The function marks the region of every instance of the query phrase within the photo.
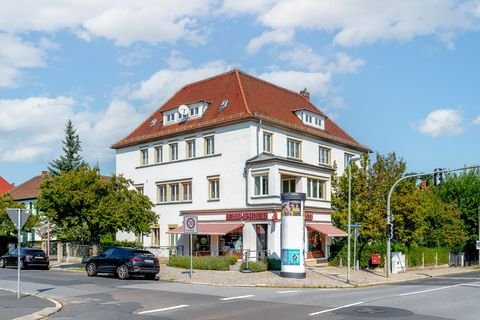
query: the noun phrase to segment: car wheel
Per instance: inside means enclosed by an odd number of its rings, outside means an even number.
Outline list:
[[[122,264],[117,269],[117,275],[119,279],[124,280],[129,278],[129,276],[128,267],[126,265]]]
[[[88,277],[89,276],[95,276],[97,275],[96,264],[92,262],[92,263],[87,264],[86,269]]]
[[[155,280],[156,275],[154,274],[145,274],[145,279],[150,280]]]
[[[5,268],[5,260],[4,259],[0,259],[0,268]]]

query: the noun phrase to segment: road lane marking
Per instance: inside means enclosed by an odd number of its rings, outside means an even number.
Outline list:
[[[448,286],[437,288],[425,290],[418,291],[406,293],[401,294],[398,296],[406,296],[418,294],[427,293],[442,290],[448,289],[464,285],[462,284],[455,284],[457,285]]]
[[[300,290],[291,290],[289,291],[279,291],[276,293],[280,294],[293,293],[300,292]]]
[[[234,297],[222,298],[219,300],[225,301],[237,299],[241,299],[245,298],[254,297],[254,295],[245,295],[243,296],[238,296]]]
[[[473,284],[467,283],[469,284],[462,284],[462,286],[476,287],[480,287],[480,284]]]
[[[188,307],[190,305],[177,305],[179,306],[174,306],[165,308],[150,310],[149,310],[138,312],[138,314],[146,314],[150,313],[161,312],[165,311],[174,310],[176,309]]]
[[[335,308],[324,310],[317,312],[309,314],[311,316],[317,315],[319,314],[326,313],[337,310],[350,307],[353,306],[365,303],[363,302],[355,302],[357,303],[347,304],[349,305],[340,306]]]

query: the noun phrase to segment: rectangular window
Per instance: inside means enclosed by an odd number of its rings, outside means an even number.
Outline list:
[[[167,187],[164,183],[163,185],[158,185],[157,187],[158,201],[159,203],[163,203],[167,202]]]
[[[171,114],[167,114],[166,117],[166,123],[167,123],[171,122],[175,120],[175,113],[169,113]]]
[[[209,181],[209,200],[219,200],[220,194],[219,187],[220,187],[219,183],[219,179],[218,177],[216,178],[210,178]]]
[[[170,161],[173,161],[178,160],[178,143],[172,143],[169,145],[170,149]]]
[[[151,246],[160,246],[160,227],[157,225],[156,225],[151,228]]]
[[[259,176],[255,176],[254,179],[255,184],[254,193],[256,195],[268,195],[268,175],[263,175]]]
[[[191,201],[192,199],[192,183],[190,182],[184,182],[183,184],[182,182],[183,196],[183,201]]]
[[[307,179],[307,197],[310,198],[320,199],[324,199],[324,188],[325,182],[321,180],[315,179],[309,179],[311,178]]]
[[[170,189],[170,201],[173,202],[178,202],[179,200],[179,185],[178,183],[174,183],[169,185]]]
[[[272,153],[272,134],[270,133],[264,132],[263,135],[263,151],[268,153]]]
[[[199,114],[199,107],[194,107],[190,109],[190,114],[191,116],[195,116]]]
[[[320,164],[324,164],[329,165],[330,163],[330,149],[322,147],[319,147],[319,162]]]
[[[136,189],[138,193],[143,195],[144,193],[144,189],[143,185],[141,186],[135,186]]]
[[[163,162],[163,146],[157,146],[154,148],[155,152],[155,163],[159,163]]]
[[[297,140],[289,139],[287,139],[287,156],[291,158],[301,159],[301,142]]]
[[[206,136],[204,142],[205,140],[205,155],[213,155],[215,151],[214,148],[214,136]]]
[[[282,193],[291,192],[296,192],[296,179],[294,178],[289,178],[287,179],[282,179]]]
[[[181,254],[178,252],[176,252],[176,248],[178,240],[178,235],[176,234],[170,234],[169,237],[169,246],[172,247],[176,247],[174,248],[170,248],[171,251],[172,249],[172,254]],[[177,228],[177,225],[175,225],[169,224],[168,226],[169,230],[172,230]]]
[[[140,158],[141,156],[140,162],[142,166],[144,165],[148,165],[148,149],[141,149],[140,152]]]
[[[188,140],[186,141],[187,153],[187,158],[195,158],[196,154],[196,146],[195,139],[191,139],[193,140]]]
[[[349,165],[351,160],[354,156],[351,154],[345,153],[344,158],[344,166],[346,169]]]

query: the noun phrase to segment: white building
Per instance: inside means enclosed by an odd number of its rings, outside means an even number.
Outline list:
[[[175,248],[189,254],[188,236],[183,235],[183,215],[196,215],[199,220],[199,233],[193,239],[193,250],[196,255],[221,255],[231,250],[241,253],[250,250],[253,256],[274,253],[280,257],[280,193],[285,192],[306,192],[306,250],[308,259],[324,259],[328,257],[332,236],[346,236],[344,232],[331,225],[331,176],[335,169],[340,175],[351,157],[368,152],[368,148],[358,143],[311,103],[306,90],[296,93],[235,70],[184,86],[130,134],[112,146],[116,151],[116,173],[133,180],[137,189],[150,197],[159,217],[159,224],[152,227],[152,233],[141,238],[146,247]],[[119,238],[135,239],[134,235],[119,234]]]

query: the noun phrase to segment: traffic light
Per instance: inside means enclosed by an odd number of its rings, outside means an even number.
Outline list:
[[[438,186],[442,183],[443,179],[443,169],[441,168],[435,168],[434,171],[434,186]]]
[[[387,239],[389,239],[393,238],[393,232],[394,230],[393,225],[392,223],[388,223],[387,226],[386,231],[386,235]]]

